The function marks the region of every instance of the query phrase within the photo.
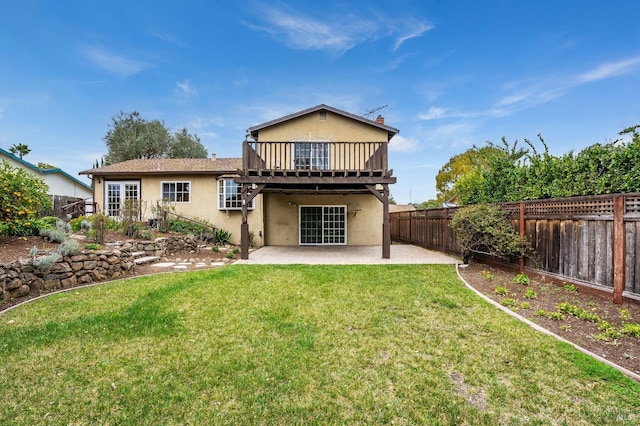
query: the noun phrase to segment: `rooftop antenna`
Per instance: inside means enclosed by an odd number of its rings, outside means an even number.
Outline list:
[[[368,119],[371,120],[373,116],[374,113],[387,107],[388,107],[388,104],[384,104],[386,105],[379,106],[375,108],[365,111],[365,114],[364,112],[363,117]]]

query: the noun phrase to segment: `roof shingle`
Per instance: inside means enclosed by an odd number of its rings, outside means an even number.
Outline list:
[[[227,173],[234,173],[242,167],[242,158],[181,158],[179,159],[135,159],[97,168],[81,171],[80,174],[90,174],[94,176],[109,175],[165,174],[212,174],[217,175]]]

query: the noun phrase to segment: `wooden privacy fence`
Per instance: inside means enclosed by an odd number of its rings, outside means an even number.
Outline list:
[[[614,302],[622,303],[622,295],[640,297],[640,193],[621,194],[528,201],[517,203],[497,204],[509,213],[514,229],[530,238],[540,257],[538,265],[527,259],[525,266],[535,271],[550,275],[558,279],[595,286],[613,291]],[[409,243],[436,250],[460,253],[454,230],[450,228],[449,223],[458,207],[395,213],[390,214],[391,235],[393,240]]]

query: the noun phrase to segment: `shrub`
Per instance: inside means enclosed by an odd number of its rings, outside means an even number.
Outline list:
[[[74,233],[80,231],[82,222],[85,221],[85,217],[78,217],[70,220],[69,223],[71,229]]]
[[[88,235],[92,235],[95,240],[97,244],[104,244],[106,231],[107,229],[111,229],[110,224],[115,221],[111,218],[101,213],[98,213],[91,216],[91,222],[93,226]]]
[[[56,224],[59,219],[58,217],[50,216],[45,216],[39,219],[41,223],[43,228],[49,228],[51,229],[56,227]]]
[[[215,246],[211,246],[213,247],[211,248],[213,252],[217,252],[219,251],[219,247],[217,245],[213,245]]]
[[[620,331],[620,333],[627,335],[636,337],[640,337],[640,324],[636,323],[623,323],[623,327]]]
[[[516,283],[524,285],[528,285],[530,281],[528,276],[524,273],[519,273],[513,278],[513,282]]]
[[[48,255],[39,257],[33,260],[33,265],[37,270],[42,271],[46,271],[50,269],[54,264],[58,262],[59,258],[59,253],[53,253]]]
[[[73,238],[66,238],[61,244],[58,248],[58,252],[63,256],[68,256],[74,254],[78,252],[80,248],[79,242]]]
[[[100,245],[95,243],[88,243],[84,245],[84,248],[88,250],[98,250],[100,249]]]
[[[232,234],[228,231],[224,229],[217,229],[216,232],[216,240],[217,244],[221,245],[225,245],[229,243]]]
[[[511,298],[503,298],[498,302],[502,305],[506,307],[513,307],[517,305],[517,303],[515,299]]]
[[[199,219],[195,222],[184,220],[177,218],[172,218],[169,222],[168,228],[171,231],[183,234],[191,234],[207,242],[216,236],[211,233],[214,226],[205,220]]]
[[[462,208],[455,213],[451,221],[451,228],[455,230],[457,239],[462,249],[463,262],[467,265],[474,253],[486,254],[504,259],[514,255],[526,256],[535,260],[536,256],[531,244],[527,238],[516,233],[508,220],[506,213],[494,205],[480,204]]]
[[[51,208],[51,199],[47,193],[49,189],[44,180],[33,175],[25,170],[11,166],[8,162],[3,160],[0,164],[0,224],[0,232],[4,235],[32,235],[38,232],[37,228],[31,226],[41,212]]]
[[[63,230],[58,228],[53,228],[55,229],[45,229],[40,231],[40,235],[49,239],[50,241],[55,242],[61,243],[66,239],[67,235]]]
[[[562,313],[558,312],[548,312],[547,315],[548,318],[552,320],[560,320],[564,319],[564,315]]]
[[[536,293],[533,289],[529,288],[525,290],[524,297],[530,299],[535,299],[537,298],[537,294]]]
[[[508,290],[506,287],[498,285],[494,289],[494,293],[498,295],[504,295],[508,294]]]
[[[235,255],[232,251],[231,251],[227,253],[226,257],[230,259],[233,259]]]

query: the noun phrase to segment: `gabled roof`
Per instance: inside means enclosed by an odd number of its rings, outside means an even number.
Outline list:
[[[386,130],[388,133],[388,139],[391,139],[395,134],[400,133],[398,129],[377,122],[324,104],[321,104],[316,106],[293,113],[264,123],[253,126],[247,129],[247,131],[255,140],[259,130],[285,122],[311,113],[324,110],[376,127]]]
[[[40,168],[33,164],[24,160],[17,156],[1,148],[0,149],[0,154],[10,158],[15,161],[36,172],[43,175],[57,174],[61,175],[79,185],[85,188],[90,191],[92,191],[91,186],[70,175],[61,169],[57,168],[46,169]]]
[[[178,159],[134,159],[106,166],[81,171],[80,174],[84,174],[96,176],[137,175],[180,174],[206,174],[219,175],[227,173],[236,173],[238,169],[242,168],[242,158],[180,158]]]

